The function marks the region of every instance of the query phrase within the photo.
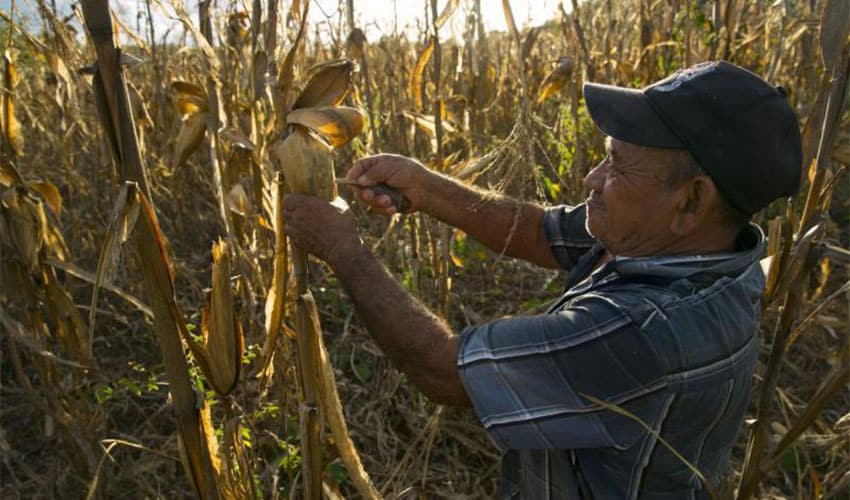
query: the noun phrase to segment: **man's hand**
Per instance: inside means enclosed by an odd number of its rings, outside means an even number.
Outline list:
[[[288,194],[283,199],[282,205],[285,220],[284,231],[292,240],[294,245],[327,262],[334,267],[356,252],[362,244],[353,218],[347,206],[335,203],[330,203],[309,195]]]
[[[359,159],[349,171],[346,178],[362,185],[374,185],[382,182],[398,190],[411,202],[411,207],[405,213],[415,212],[421,208],[424,190],[423,185],[424,180],[430,172],[426,167],[416,160],[399,155],[389,154],[382,154]],[[389,196],[377,193],[372,189],[352,187],[354,193],[357,198],[371,207],[374,211],[388,216],[396,213],[397,208],[393,203]]]

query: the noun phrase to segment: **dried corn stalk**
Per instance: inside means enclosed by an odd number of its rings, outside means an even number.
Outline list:
[[[183,464],[196,495],[205,499],[215,499],[221,496],[218,480],[218,464],[215,459],[217,444],[213,435],[204,398],[196,396],[181,342],[181,331],[185,329],[185,319],[175,299],[174,282],[163,237],[150,201],[149,190],[135,132],[135,126],[128,93],[120,63],[120,52],[115,45],[108,0],[83,0],[82,5],[85,22],[97,55],[93,86],[103,126],[110,142],[123,181],[133,181],[124,185],[128,201],[138,202],[140,209],[139,222],[132,234],[131,239],[141,263],[142,274],[154,315],[153,328],[158,338],[176,414]]]
[[[328,201],[334,200],[337,194],[332,154],[333,147],[343,145],[359,134],[363,127],[363,115],[359,110],[339,105],[349,92],[352,73],[356,66],[352,61],[342,60],[319,65],[312,70],[308,82],[295,100],[291,110],[284,110],[287,134],[271,146],[271,154],[277,166],[282,170],[290,192],[316,196]],[[322,468],[320,425],[322,417],[320,411],[328,413],[327,418],[344,463],[358,490],[363,498],[378,498],[378,492],[371,483],[348,436],[338,397],[330,375],[332,371],[326,356],[322,356],[321,329],[314,299],[307,287],[307,253],[293,247],[297,294],[296,301],[296,340],[298,348],[297,368],[301,401],[302,473],[305,498],[319,499],[322,491]],[[273,318],[280,318],[283,282],[278,281],[268,296]],[[291,60],[288,55],[281,70],[281,75],[292,75]],[[275,227],[279,230],[279,193],[275,198]],[[270,335],[278,330],[279,324],[268,324]],[[288,89],[284,87],[277,90],[287,96]],[[275,278],[281,274],[276,265]],[[268,357],[264,364],[271,365]]]
[[[4,53],[3,60],[3,79],[2,98],[0,101],[0,130],[2,137],[0,147],[0,153],[5,156],[13,157],[21,152],[23,144],[23,138],[20,128],[20,124],[15,115],[13,96],[14,89],[18,83],[17,70],[10,53],[8,50]]]

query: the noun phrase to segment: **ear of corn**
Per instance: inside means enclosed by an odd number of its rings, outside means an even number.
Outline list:
[[[182,165],[200,145],[206,130],[208,104],[206,94],[199,86],[183,81],[173,81],[172,88],[177,93],[176,100],[176,105],[181,117],[181,128],[175,141],[174,154],[170,168],[175,169]]]
[[[223,396],[229,394],[238,382],[244,346],[244,336],[241,325],[234,314],[233,300],[231,284],[231,267],[229,250],[226,242],[219,240],[213,247],[212,289],[210,297],[203,310],[201,327],[204,343],[203,349],[208,371],[204,375],[217,393]]]
[[[331,147],[315,134],[304,127],[294,127],[293,131],[282,141],[273,146],[273,153],[278,163],[282,167],[286,180],[291,192],[301,194],[310,194],[329,201],[333,200],[337,195]]]

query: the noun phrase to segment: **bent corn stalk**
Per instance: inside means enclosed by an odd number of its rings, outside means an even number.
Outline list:
[[[129,192],[127,197],[138,201],[142,208],[141,222],[132,233],[131,240],[140,260],[143,280],[154,315],[153,327],[159,342],[177,421],[184,465],[196,495],[204,499],[219,498],[213,452],[214,443],[208,418],[204,418],[203,399],[196,398],[180,336],[181,318],[174,314],[180,310],[176,308],[173,277],[166,261],[167,255],[154,211],[149,202],[150,195],[137,140],[127,87],[120,64],[120,51],[114,43],[108,0],[82,0],[82,5],[85,22],[97,55],[96,71],[92,82],[105,132],[110,141],[121,178]]]

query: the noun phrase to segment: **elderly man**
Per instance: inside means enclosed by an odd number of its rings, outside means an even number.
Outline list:
[[[608,135],[606,157],[584,179],[590,194],[584,204],[547,208],[494,196],[432,172],[414,160],[390,154],[361,159],[347,175],[365,186],[384,183],[401,191],[411,201],[411,211],[420,210],[464,231],[492,249],[506,253],[546,267],[568,269],[565,292],[546,314],[500,319],[466,329],[459,335],[409,295],[359,239],[353,217],[315,198],[292,195],[284,199],[287,232],[296,244],[329,263],[353,300],[357,312],[378,344],[415,385],[436,402],[471,406],[495,443],[503,450],[501,497],[506,498],[682,499],[705,498],[724,473],[749,401],[751,379],[756,361],[763,277],[759,265],[765,237],[749,217],[773,200],[796,192],[801,174],[801,146],[797,120],[781,88],[773,87],[748,71],[723,61],[696,65],[640,90],[588,83],[584,87],[585,102],[596,125]],[[376,211],[388,215],[397,211],[389,197],[364,187],[356,195]],[[707,486],[659,440],[659,435],[710,480]],[[653,431],[601,404],[600,400],[625,409]]]

